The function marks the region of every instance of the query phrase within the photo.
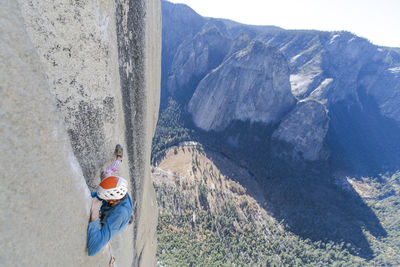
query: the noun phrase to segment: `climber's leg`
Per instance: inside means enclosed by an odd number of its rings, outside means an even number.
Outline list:
[[[104,170],[101,173],[101,180],[102,180],[114,174],[118,169],[122,161],[123,154],[123,150],[122,146],[118,144],[115,149],[115,152],[116,160]]]

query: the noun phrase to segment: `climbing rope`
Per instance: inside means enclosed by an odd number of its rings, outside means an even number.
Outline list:
[[[110,242],[108,242],[109,252],[110,250],[110,256],[109,267],[115,267],[115,259],[112,254],[112,250]]]

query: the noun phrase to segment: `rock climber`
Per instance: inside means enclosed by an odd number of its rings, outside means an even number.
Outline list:
[[[122,161],[123,153],[123,146],[117,145],[115,149],[116,160],[101,173],[101,182],[98,187],[97,192],[92,192],[92,202],[89,226],[87,235],[88,255],[93,256],[97,254],[111,239],[114,235],[123,231],[132,219],[131,217],[133,209],[131,198],[127,192],[128,190],[128,183],[124,178],[113,175],[118,169]]]

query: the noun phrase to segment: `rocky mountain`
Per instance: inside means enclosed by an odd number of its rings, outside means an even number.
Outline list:
[[[287,158],[293,158],[299,160],[304,159],[309,161],[324,160],[328,158],[329,154],[325,147],[324,141],[328,130],[329,120],[328,112],[324,105],[314,100],[304,100],[298,102],[296,107],[283,119],[279,126],[274,132],[272,136],[273,139],[277,139],[289,144],[293,144],[294,145],[285,151],[292,154],[286,155],[280,155],[280,157]],[[280,153],[285,152],[276,147],[274,148],[276,153]],[[279,144],[279,142],[274,142],[275,146]]]
[[[220,32],[218,28],[212,25],[208,29],[206,24],[203,30],[195,35],[192,40],[186,40],[181,44],[173,61],[171,67],[173,70],[174,75],[170,76],[168,82],[168,92],[182,98],[182,101],[186,101],[184,97],[186,92],[180,92],[182,89],[190,90],[189,86],[198,82],[199,77],[203,77],[209,70],[218,66],[227,53],[229,48],[229,40]],[[179,89],[179,91],[174,90]]]
[[[236,123],[257,123],[276,129],[272,139],[287,143],[279,146],[292,147],[291,155],[301,152],[301,156],[291,156],[287,160],[308,161],[330,160],[336,167],[359,173],[374,173],[384,170],[396,170],[400,157],[400,112],[399,77],[400,55],[396,49],[375,46],[367,40],[348,32],[333,32],[285,30],[277,27],[244,25],[232,21],[200,17],[183,6],[163,1],[164,19],[163,35],[169,40],[170,24],[175,30],[180,29],[175,18],[180,16],[185,33],[193,25],[191,33],[185,36],[181,35],[172,42],[165,41],[166,51],[163,55],[162,103],[167,103],[168,96],[177,100],[190,115],[195,126],[208,132],[215,131],[219,132],[228,131]],[[307,100],[316,100],[306,105],[312,119],[307,122],[295,119],[289,113],[299,116],[298,107]],[[301,138],[306,131],[318,128],[311,138]],[[325,117],[326,125],[321,124],[317,117]],[[238,137],[234,133],[224,141]],[[192,15],[178,16],[183,13]],[[280,158],[283,153],[276,153]]]
[[[100,171],[113,160],[113,151],[117,143],[124,146],[124,160],[118,174],[129,180],[131,196],[134,202],[134,227],[128,227],[124,233],[112,239],[113,252],[118,266],[155,266],[157,210],[155,193],[150,180],[149,162],[151,150],[151,140],[154,133],[158,112],[161,70],[161,3],[157,1],[41,1],[2,1],[0,12],[0,41],[1,162],[0,235],[2,239],[0,254],[1,266],[104,266],[110,261],[107,249],[93,257],[88,257],[86,239],[91,201],[90,192],[100,181]]]
[[[223,262],[240,265],[258,266],[259,259],[272,265],[314,266],[319,265],[390,266],[399,264],[399,233],[397,229],[399,168],[400,156],[400,133],[398,108],[400,83],[398,72],[400,61],[398,48],[377,47],[367,40],[347,32],[333,32],[285,30],[274,26],[252,26],[221,19],[203,18],[185,6],[163,2],[163,39],[162,92],[160,116],[153,142],[152,161],[155,166],[153,178],[160,207],[158,234],[160,245],[157,254],[162,265],[217,265]],[[245,181],[231,177],[235,172],[254,181],[260,190],[262,198],[255,199],[258,205],[249,213],[244,212],[240,200],[251,191]],[[254,233],[237,226],[258,228],[249,218],[266,213],[264,229],[275,230]],[[203,147],[202,151],[178,145],[185,141],[195,141]],[[270,224],[270,219],[278,223],[285,234]],[[275,251],[277,239],[286,249]],[[232,192],[231,188],[243,188],[243,193]],[[235,187],[228,187],[229,180],[236,181]],[[292,246],[293,236],[301,247]],[[274,244],[268,249],[258,244]],[[311,247],[302,246],[310,240]],[[324,257],[337,254],[335,259]]]
[[[212,130],[220,130],[226,128],[232,121],[236,120],[256,122],[262,122],[266,124],[276,123],[294,106],[295,100],[290,91],[289,74],[287,65],[283,55],[273,48],[269,47],[258,41],[250,43],[246,48],[234,54],[223,62],[220,66],[208,74],[198,85],[188,105],[188,110],[192,115],[194,123],[199,127],[207,131]]]

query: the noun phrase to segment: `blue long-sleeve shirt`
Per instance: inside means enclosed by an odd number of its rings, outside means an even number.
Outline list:
[[[89,223],[87,236],[88,254],[89,256],[93,256],[97,254],[110,240],[114,235],[124,230],[128,224],[133,210],[132,202],[128,193],[127,196],[123,201],[112,207],[109,207],[107,202],[103,200],[103,201],[100,211],[100,219],[93,221]],[[97,197],[97,193],[92,191],[92,197]],[[102,227],[100,229],[100,223],[102,223]]]

